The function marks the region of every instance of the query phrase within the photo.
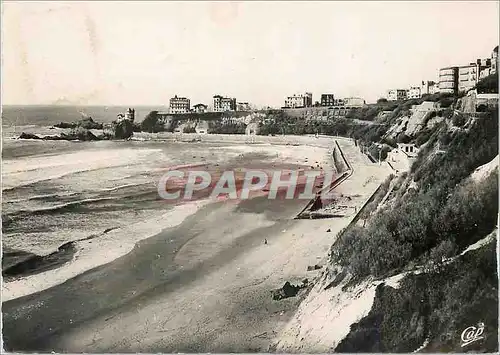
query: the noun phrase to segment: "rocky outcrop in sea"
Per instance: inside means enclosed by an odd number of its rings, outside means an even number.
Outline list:
[[[94,141],[120,139],[128,139],[133,135],[134,127],[132,120],[125,119],[113,122],[109,128],[101,134],[96,136],[95,134],[91,132],[91,129],[103,129],[103,125],[92,120],[92,118],[88,119],[84,119],[76,123],[62,123],[54,126],[60,128],[71,128],[70,133],[63,132],[58,135],[45,136],[41,137],[35,134],[22,132],[18,139],[25,139],[49,140],[84,141]]]

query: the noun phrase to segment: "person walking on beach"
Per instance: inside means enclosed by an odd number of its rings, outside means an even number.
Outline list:
[[[266,245],[268,244],[267,239],[264,240],[264,241],[265,246]]]

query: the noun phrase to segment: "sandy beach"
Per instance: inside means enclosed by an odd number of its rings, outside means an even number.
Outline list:
[[[267,351],[293,316],[306,292],[302,290],[298,296],[276,301],[271,298],[271,290],[281,287],[287,280],[296,285],[306,278],[311,282],[320,275],[321,270],[307,271],[309,265],[324,265],[330,248],[340,230],[349,224],[355,214],[390,172],[387,166],[371,163],[349,139],[337,139],[355,172],[335,190],[338,196],[351,196],[345,217],[331,219],[301,220],[293,219],[306,203],[302,200],[272,200],[256,198],[238,203],[210,202],[205,200],[170,211],[159,217],[110,232],[91,242],[78,242],[78,250],[72,261],[54,270],[20,279],[4,285],[4,314],[4,333],[6,348],[19,351],[110,352],[118,351],[129,352],[207,352]],[[317,163],[326,168],[332,168],[331,150],[335,141],[331,138],[289,137],[277,137],[274,143],[270,137],[263,137],[269,141],[250,145],[233,145],[227,149],[243,153],[277,153],[274,162],[308,165]],[[311,145],[294,146],[305,141]]]

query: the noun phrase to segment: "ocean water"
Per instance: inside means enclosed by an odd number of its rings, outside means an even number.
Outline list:
[[[49,126],[61,122],[71,122],[79,120],[86,116],[90,116],[96,121],[104,123],[109,123],[116,119],[118,114],[125,113],[128,107],[122,106],[66,106],[36,105],[28,106],[8,105],[2,107],[2,126],[6,127],[17,126],[35,125],[40,126]],[[134,106],[136,113],[136,121],[142,121],[147,114],[153,110],[163,111],[166,110],[166,106]]]
[[[107,109],[101,108],[39,107],[18,108],[4,109],[2,119],[2,222],[4,251],[20,250],[40,255],[51,253],[64,243],[103,233],[107,230],[162,215],[166,209],[173,208],[158,196],[157,185],[166,168],[181,164],[204,163],[222,163],[239,153],[212,143],[182,143],[151,141],[116,141],[82,142],[22,140],[16,139],[21,132],[58,134],[49,128],[52,123],[75,120],[79,110],[90,113],[98,122],[113,120],[120,108]],[[93,116],[94,112],[109,112],[108,116]]]

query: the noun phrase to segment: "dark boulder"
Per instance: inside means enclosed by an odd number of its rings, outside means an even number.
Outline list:
[[[287,281],[282,288],[275,290],[272,291],[273,300],[279,300],[287,298],[296,296],[299,291],[302,287],[294,285]]]
[[[322,267],[321,265],[315,264],[317,265],[311,266],[311,265],[307,267],[307,271],[312,271],[321,269]]]
[[[81,127],[87,129],[102,129],[104,124],[96,122],[90,117],[87,118],[85,118],[77,122],[76,126]]]
[[[55,136],[45,136],[41,139],[46,140],[66,140],[63,137],[54,135]]]
[[[70,134],[62,133],[61,134],[60,138],[66,140],[70,140],[91,141],[96,141],[100,139],[87,129],[81,128],[83,127],[78,127],[78,128],[71,130]]]
[[[41,139],[40,137],[34,134],[22,132],[18,139]]]
[[[114,138],[117,139],[126,139],[130,138],[133,134],[134,130],[134,126],[132,121],[127,119],[124,119],[113,124]]]
[[[71,128],[75,128],[77,125],[74,123],[62,122],[59,123],[54,125],[54,127],[59,128],[64,128],[62,129]]]
[[[54,125],[54,127],[66,129],[70,128],[73,129],[80,127],[86,129],[102,129],[104,124],[96,122],[90,117],[88,117],[80,120],[76,122],[61,122],[57,124]]]

